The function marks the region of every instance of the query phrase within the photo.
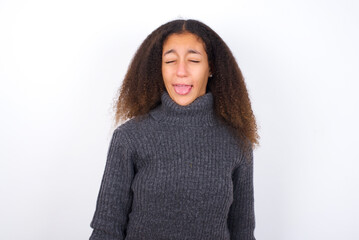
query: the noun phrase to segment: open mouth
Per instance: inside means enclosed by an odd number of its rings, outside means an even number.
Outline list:
[[[193,85],[178,84],[174,84],[176,85],[173,85],[176,93],[181,95],[185,95],[189,93],[191,90],[193,86]]]

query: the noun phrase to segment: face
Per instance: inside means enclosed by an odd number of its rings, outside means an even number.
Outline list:
[[[209,75],[211,75],[207,55],[204,48],[204,43],[195,35],[191,33],[183,33],[181,34],[171,34],[166,40],[163,45],[162,56],[162,75],[166,89],[170,97],[178,104],[184,106],[193,102],[196,98],[205,94]]]

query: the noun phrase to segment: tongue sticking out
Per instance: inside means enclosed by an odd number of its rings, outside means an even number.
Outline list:
[[[175,90],[177,94],[184,95],[188,94],[190,91],[192,87],[191,85],[174,85]]]

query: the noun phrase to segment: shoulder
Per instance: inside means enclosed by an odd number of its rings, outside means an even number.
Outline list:
[[[232,150],[236,153],[238,157],[238,161],[237,163],[238,165],[245,164],[243,165],[250,164],[253,160],[253,148],[249,138],[243,134],[239,134],[236,129],[235,129],[231,126],[227,124],[221,124],[220,130],[223,132],[228,142],[228,145],[230,145]]]
[[[114,130],[113,135],[127,142],[127,144],[133,145],[137,145],[136,144],[143,134],[146,134],[146,132],[153,128],[153,124],[154,124],[152,119],[147,113],[146,115],[140,116],[135,117],[128,120],[120,125]]]
[[[130,119],[118,126],[115,130],[116,131],[126,133],[133,133],[142,129],[150,127],[153,123],[152,124],[152,120],[149,114],[145,114],[147,115],[137,116],[135,117]]]

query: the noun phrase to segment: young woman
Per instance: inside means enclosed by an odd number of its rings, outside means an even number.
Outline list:
[[[255,219],[254,208],[253,173],[253,150],[258,141],[257,126],[243,76],[229,48],[224,42],[211,28],[196,20],[174,20],[159,27],[146,38],[137,51],[130,65],[124,80],[115,106],[116,112],[116,124],[122,120],[127,120],[114,130],[107,157],[106,165],[91,226],[93,230],[90,240],[254,240]]]

